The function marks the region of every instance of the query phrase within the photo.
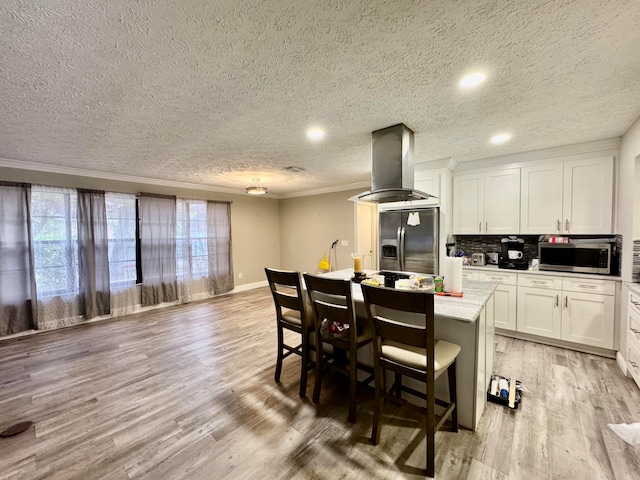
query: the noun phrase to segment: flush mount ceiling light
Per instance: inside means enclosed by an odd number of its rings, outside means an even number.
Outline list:
[[[253,178],[251,184],[246,187],[246,193],[252,195],[262,195],[267,193],[267,188],[261,185],[260,180],[260,178]]]
[[[324,138],[325,134],[324,130],[320,128],[309,128],[306,133],[308,139],[312,140],[313,141],[318,141]]]
[[[511,135],[506,133],[499,133],[501,134],[497,134],[492,137],[491,136],[490,142],[495,145],[499,145],[504,143],[508,141],[511,137]]]
[[[485,74],[478,72],[464,76],[460,81],[459,85],[464,88],[469,88],[474,87],[484,82],[486,78]]]

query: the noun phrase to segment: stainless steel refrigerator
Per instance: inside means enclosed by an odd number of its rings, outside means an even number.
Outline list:
[[[407,210],[381,211],[379,215],[380,270],[387,270],[434,274],[438,271],[438,244],[439,208],[422,208],[421,209]]]

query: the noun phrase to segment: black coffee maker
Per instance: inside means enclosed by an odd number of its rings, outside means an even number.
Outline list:
[[[499,256],[498,263],[499,268],[522,270],[528,269],[528,259],[525,255],[524,250],[524,240],[515,236],[511,236],[501,239],[501,252]]]

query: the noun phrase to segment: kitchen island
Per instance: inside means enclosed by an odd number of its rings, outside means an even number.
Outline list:
[[[485,282],[465,280],[463,284],[463,298],[436,296],[434,300],[435,326],[436,338],[452,342],[462,346],[457,361],[457,378],[458,420],[460,426],[475,431],[486,403],[486,393],[492,372],[494,353],[494,320],[493,293],[496,285]],[[360,284],[352,283],[352,292],[357,315],[362,318],[367,318]],[[436,392],[445,399],[448,391],[446,375],[442,375],[436,382]],[[351,268],[322,274],[331,278],[350,279],[353,275]],[[363,349],[363,362],[371,364],[372,353],[371,349]]]

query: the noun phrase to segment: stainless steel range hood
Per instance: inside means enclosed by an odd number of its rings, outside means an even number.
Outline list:
[[[376,203],[383,203],[403,201],[424,200],[435,196],[414,189],[414,163],[413,158],[414,132],[402,123],[372,132],[372,167],[371,190],[350,198],[354,201]]]

